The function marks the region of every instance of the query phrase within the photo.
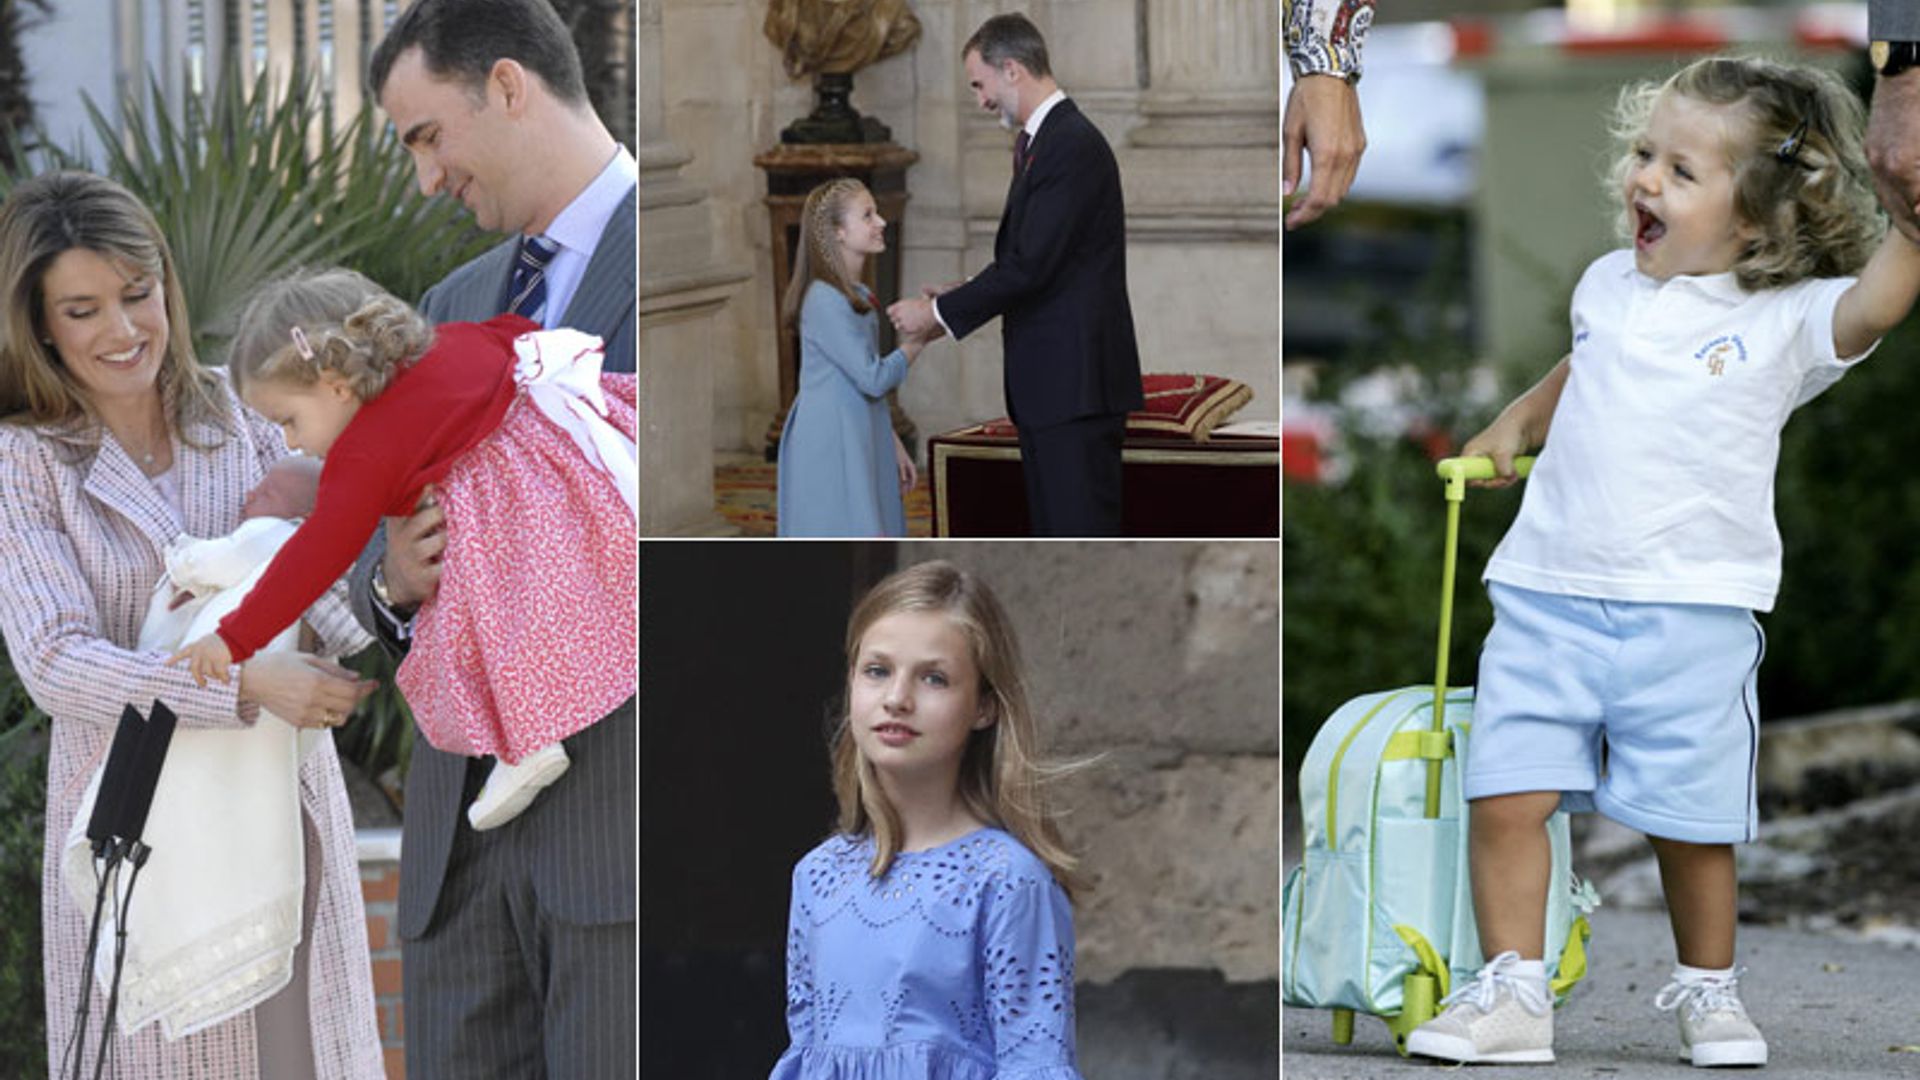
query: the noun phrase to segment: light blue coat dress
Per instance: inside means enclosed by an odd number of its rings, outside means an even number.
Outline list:
[[[1075,1064],[1073,975],[1074,937],[1068,900],[1043,863],[1004,830],[985,828],[935,849],[899,855],[883,879],[870,878],[871,838],[836,835],[805,856],[794,868],[787,959],[787,1018],[792,1044],[773,1069],[770,1080],[1082,1080]]]
[[[778,466],[778,534],[782,536],[904,536],[905,525],[886,394],[904,380],[909,365],[904,352],[898,349],[883,357],[877,353],[879,308],[871,293],[864,291],[871,309],[863,316],[833,287],[817,279],[807,288],[800,314],[801,359],[798,390],[781,437]]]

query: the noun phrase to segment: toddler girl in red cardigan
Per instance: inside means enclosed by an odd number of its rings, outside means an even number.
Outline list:
[[[430,483],[445,514],[447,539],[438,589],[412,620],[410,649],[395,677],[423,734],[438,750],[499,759],[468,815],[475,828],[493,828],[519,813],[568,767],[561,739],[589,726],[634,695],[637,666],[637,489],[634,375],[601,375],[599,339],[571,330],[546,331],[518,315],[431,327],[413,309],[356,272],[332,269],[270,284],[247,306],[229,364],[243,401],[284,430],[289,447],[323,460],[312,513],[284,545],[245,601],[210,634],[177,653],[199,680],[221,679],[293,621],[352,565],[384,517],[409,515]]]

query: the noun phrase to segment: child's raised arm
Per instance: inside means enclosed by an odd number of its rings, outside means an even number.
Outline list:
[[[1570,371],[1570,354],[1564,358],[1538,383],[1511,402],[1487,428],[1469,439],[1460,452],[1464,457],[1479,456],[1492,458],[1497,477],[1483,482],[1475,482],[1476,486],[1505,487],[1516,480],[1512,459],[1544,445],[1553,415]]]
[[[1833,318],[1833,343],[1836,356],[1843,359],[1858,356],[1907,316],[1920,292],[1920,246],[1896,229],[1890,228],[1856,281],[1840,298],[1835,307]]]

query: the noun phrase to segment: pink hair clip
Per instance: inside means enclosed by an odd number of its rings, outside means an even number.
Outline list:
[[[310,361],[315,358],[315,354],[302,328],[294,325],[289,332],[294,345],[303,358]]]

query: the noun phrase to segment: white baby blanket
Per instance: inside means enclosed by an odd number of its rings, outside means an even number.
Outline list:
[[[302,928],[305,867],[298,778],[301,761],[315,741],[331,733],[299,730],[263,711],[251,727],[227,730],[178,728],[174,733],[142,839],[152,850],[131,900],[118,1014],[121,1031],[130,1033],[157,1019],[169,1040],[189,1035],[250,1009],[287,985]],[[167,551],[168,572],[155,589],[138,647],[169,652],[210,632],[257,581],[295,526],[279,518],[255,518],[227,537],[205,540],[182,536]],[[91,912],[99,882],[86,832],[101,780],[96,769],[69,831],[63,862],[67,887],[84,910]],[[102,926],[96,978],[103,988],[112,977],[114,914],[111,898]],[[297,649],[298,622],[275,638],[266,649]],[[172,611],[168,607],[180,589],[194,598]]]

